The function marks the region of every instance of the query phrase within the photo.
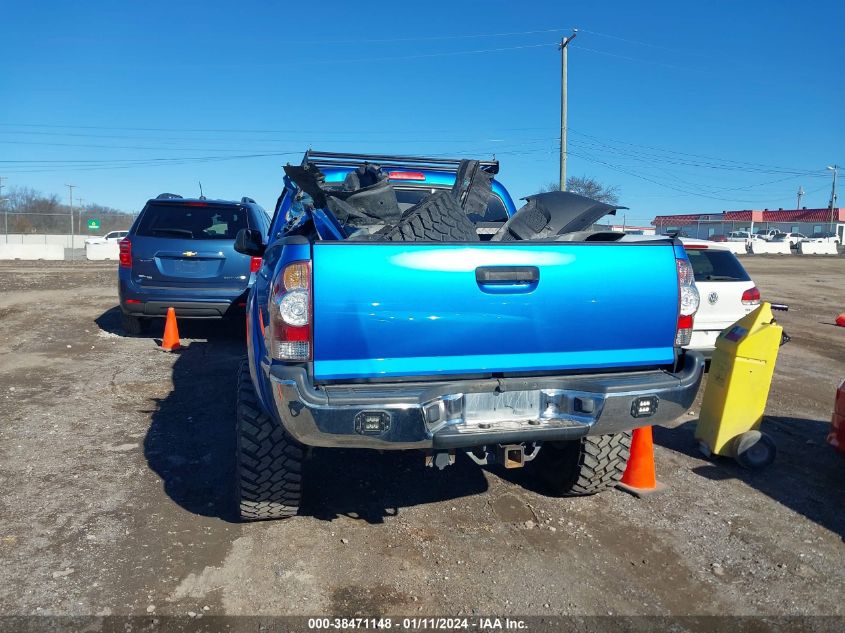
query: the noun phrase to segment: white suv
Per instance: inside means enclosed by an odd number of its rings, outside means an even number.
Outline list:
[[[103,236],[93,236],[85,239],[85,244],[103,244],[112,242],[117,243],[128,235],[128,231],[112,231]]]
[[[700,295],[700,307],[694,317],[692,339],[686,348],[703,352],[708,357],[712,355],[718,335],[726,328],[758,307],[760,303],[760,293],[736,256],[721,243],[702,240],[681,238],[694,272],[694,279]]]

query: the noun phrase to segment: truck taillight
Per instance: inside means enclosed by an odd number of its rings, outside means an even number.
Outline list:
[[[755,287],[753,287],[744,291],[741,300],[743,305],[759,305],[761,300],[761,296],[759,290]]]
[[[265,332],[267,346],[272,358],[283,361],[306,361],[311,359],[312,334],[311,317],[311,276],[310,263],[306,261],[288,264],[274,282],[269,301],[270,320]]]
[[[676,258],[678,276],[679,292],[679,306],[675,342],[676,346],[681,347],[689,344],[692,336],[694,316],[699,307],[700,297],[694,281],[694,273],[691,265],[688,260]]]
[[[131,268],[132,266],[131,243],[128,237],[119,241],[119,266],[125,268]]]
[[[250,273],[256,273],[260,269],[262,261],[262,257],[257,257],[253,256],[250,260]]]

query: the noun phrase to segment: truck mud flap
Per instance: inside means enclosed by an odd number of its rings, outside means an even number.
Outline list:
[[[527,203],[512,216],[493,237],[491,241],[511,241],[537,239],[554,239],[557,235],[586,230],[598,220],[608,214],[615,214],[617,209],[625,208],[610,205],[569,192],[555,191],[527,196]]]

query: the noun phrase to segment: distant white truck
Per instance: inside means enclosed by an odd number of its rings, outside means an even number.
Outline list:
[[[758,242],[767,241],[765,237],[756,233],[753,234],[747,231],[742,230],[740,231],[736,231],[730,232],[727,236],[727,242],[744,242],[748,247],[753,242],[757,241]]]
[[[780,233],[780,231],[776,229],[771,228],[769,229],[762,229],[757,231],[753,236],[759,236],[759,238],[769,241],[774,237]]]

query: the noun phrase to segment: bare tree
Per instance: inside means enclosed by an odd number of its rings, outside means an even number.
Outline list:
[[[604,185],[595,179],[587,176],[574,176],[567,179],[567,190],[573,193],[580,195],[609,204],[614,205],[618,203],[618,187]],[[541,192],[559,191],[560,187],[558,182],[550,182],[541,188]]]
[[[63,233],[67,231],[71,209],[60,202],[59,196],[52,194],[45,195],[29,187],[10,187],[5,210],[9,212],[8,223],[10,232],[21,233]],[[134,214],[128,214],[117,209],[95,204],[88,204],[82,212],[78,206],[73,210],[76,215],[76,223],[84,227],[88,218],[99,218],[102,232],[128,229],[134,219]]]

